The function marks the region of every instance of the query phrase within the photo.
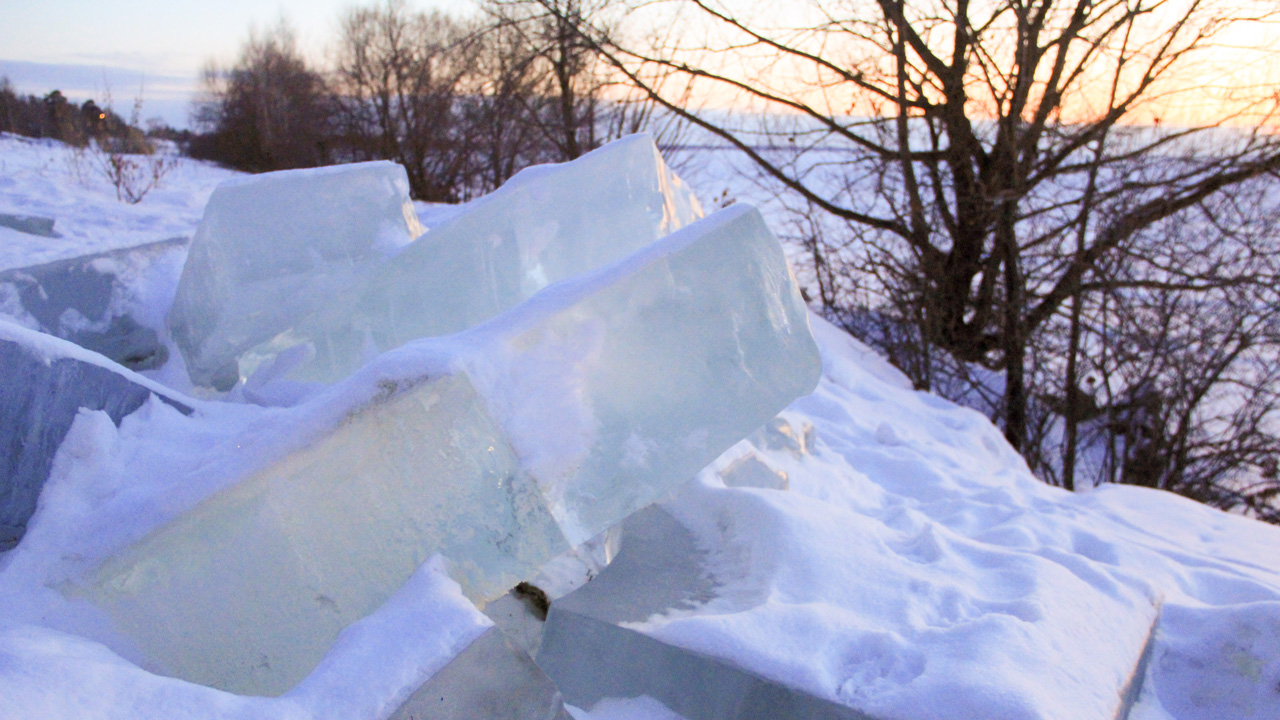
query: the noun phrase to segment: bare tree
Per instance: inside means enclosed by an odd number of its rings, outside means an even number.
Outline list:
[[[466,184],[471,142],[460,119],[458,103],[465,79],[471,71],[474,58],[473,28],[444,14],[410,11],[403,0],[390,0],[378,6],[351,9],[342,17],[336,64],[336,80],[342,102],[345,134],[350,148],[361,159],[375,157],[395,160],[405,166],[414,196],[424,200],[455,201]]]
[[[858,245],[855,252],[820,239],[814,246],[814,280],[842,276],[826,264],[854,254],[862,291],[879,297],[878,309],[911,326],[912,343],[925,354],[915,380],[937,387],[933,348],[949,353],[953,367],[984,367],[999,372],[1000,407],[994,409],[1011,444],[1021,450],[1052,433],[1054,420],[1037,398],[1055,384],[1073,404],[1079,368],[1063,369],[1061,360],[1079,361],[1082,341],[1051,343],[1076,310],[1100,281],[1099,272],[1138,253],[1143,236],[1169,223],[1205,221],[1199,210],[1280,169],[1274,79],[1234,77],[1224,63],[1266,60],[1267,48],[1254,48],[1250,56],[1223,54],[1236,28],[1276,18],[1275,4],[1248,0],[871,0],[791,3],[781,9],[702,0],[630,4],[618,11],[628,22],[687,28],[684,33],[656,46],[628,40],[604,23],[579,28],[610,64],[656,102],[745,154],[785,192],[839,221]],[[714,96],[752,111],[738,116],[691,112],[680,99],[692,95]],[[848,320],[859,314],[830,286],[817,288],[827,311]],[[1169,116],[1194,98],[1201,113]],[[545,10],[571,20],[553,1],[540,0]],[[763,113],[773,126],[759,131]]]
[[[793,144],[809,163],[762,150],[742,129],[694,115],[688,118],[744,152],[787,189],[835,216],[892,237],[894,253],[910,261],[931,296],[922,327],[935,342],[963,360],[1002,367],[1007,377],[1006,432],[1017,448],[1025,432],[1025,359],[1027,339],[1062,307],[1100,259],[1122,249],[1137,232],[1232,185],[1280,168],[1278,145],[1264,128],[1274,112],[1274,95],[1234,104],[1231,112],[1203,125],[1122,135],[1110,131],[1168,101],[1186,66],[1225,29],[1269,12],[1260,3],[1158,0],[1062,0],[919,3],[891,0],[833,5],[817,0],[787,12],[807,25],[755,24],[708,0],[686,0],[678,5],[723,38],[654,51],[619,45],[604,28],[585,29],[615,67],[677,114],[684,110],[649,78],[674,70],[707,91],[726,90],[805,119]],[[1086,173],[1135,157],[1157,159],[1141,177],[1102,171],[1087,191]],[[1121,212],[1095,212],[1081,251],[1072,249],[1085,201]],[[1205,131],[1248,119],[1256,130],[1208,136]],[[1211,153],[1192,142],[1203,135],[1214,145]]]
[[[598,46],[582,30],[587,26],[613,29],[619,24],[611,17],[618,4],[613,0],[488,0],[484,5],[494,31],[510,31],[525,49],[530,65],[531,93],[527,96],[525,118],[532,124],[549,160],[567,162],[616,138],[641,131],[653,134],[660,146],[672,146],[680,141],[687,127],[678,116],[662,111],[645,90],[635,87],[610,67],[600,54]],[[654,77],[655,86],[664,83],[662,77]]]
[[[243,170],[258,171],[317,166],[328,161],[329,121],[332,115],[323,75],[308,66],[297,46],[296,38],[291,28],[282,21],[264,34],[252,31],[234,66],[227,71],[210,62],[203,73],[204,97],[197,103],[194,115],[195,124],[206,134],[191,146],[191,155],[217,160]]]
[[[1141,235],[1128,253],[1099,267],[1095,279],[1082,285],[1079,307],[1081,345],[1091,351],[1080,356],[1081,375],[1089,381],[1075,388],[1076,406],[1064,410],[1064,421],[1080,424],[1091,465],[1071,477],[1074,448],[1064,447],[1063,484],[1075,479],[1132,483],[1171,490],[1221,507],[1245,509],[1267,520],[1280,521],[1280,508],[1271,502],[1280,491],[1275,470],[1280,448],[1280,302],[1277,222],[1280,210],[1267,182],[1254,181],[1198,204],[1193,215],[1159,223]]]
[[[466,101],[467,119],[477,140],[477,192],[487,192],[497,188],[524,166],[559,160],[559,155],[547,143],[536,116],[542,104],[541,94],[545,79],[545,71],[536,48],[531,46],[525,33],[516,25],[502,18],[490,15],[475,38],[476,46],[475,60],[469,80]]]
[[[545,3],[528,0],[489,0],[485,6],[494,27],[512,31],[530,54],[536,79],[535,91],[530,97],[527,117],[534,125],[542,139],[554,149],[557,160],[571,160],[598,146],[600,142],[598,115],[601,104],[600,92],[605,82],[597,52],[580,32],[582,24],[597,20],[604,4],[601,0],[549,0]]]

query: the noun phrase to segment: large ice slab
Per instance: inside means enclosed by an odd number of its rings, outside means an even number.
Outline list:
[[[695,195],[666,166],[649,136],[635,135],[609,144],[570,163],[525,169],[495,192],[470,204],[465,211],[430,229],[425,236],[364,279],[350,291],[325,298],[325,305],[256,351],[242,369],[247,372],[263,357],[303,343],[313,351],[309,362],[293,372],[294,379],[330,382],[342,378],[369,358],[371,350],[384,351],[421,337],[445,335],[469,328],[519,304],[547,285],[605,266],[704,216]]]
[[[306,170],[280,171],[224,182],[212,194],[194,238],[168,321],[195,384],[225,387],[239,379],[237,360],[243,351],[275,336],[317,309],[327,298],[350,287],[363,275],[423,232],[409,200],[407,175],[401,165],[380,161]]]
[[[133,370],[146,370],[162,366],[168,358],[168,349],[162,344],[158,331],[163,326],[163,317],[150,317],[155,306],[168,304],[167,299],[152,297],[158,293],[170,292],[186,257],[187,239],[179,237],[132,247],[91,254],[38,265],[0,271],[0,313],[47,334],[55,335],[101,354]]]
[[[0,366],[6,375],[0,389],[0,550],[6,550],[21,540],[59,447],[81,408],[105,411],[117,425],[153,394],[188,414],[192,409],[161,392],[152,384],[105,359],[56,338],[0,321]]]
[[[507,314],[462,335],[418,342],[384,355],[321,397],[282,416],[282,421],[311,428],[320,416],[334,420],[299,450],[247,471],[243,480],[104,564],[80,592],[103,609],[157,671],[238,692],[278,695],[304,676],[342,628],[376,608],[429,554],[443,553],[467,595],[479,602],[500,596],[547,561],[598,534],[669,491],[817,384],[821,366],[805,310],[779,245],[755,210],[744,206],[722,211],[599,271],[548,289]]]
[[[233,720],[569,720],[557,690],[527,655],[505,641],[501,633],[461,593],[437,557],[427,561],[391,598],[371,614],[345,629],[315,670],[286,694],[277,698],[238,695],[146,672],[97,642],[5,616],[0,626],[0,644],[5,662],[0,667],[0,715],[6,720],[61,720],[65,718],[152,720],[211,718]]]

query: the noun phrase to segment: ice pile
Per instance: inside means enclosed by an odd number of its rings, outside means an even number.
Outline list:
[[[185,350],[201,338],[188,360],[194,378],[214,379],[241,359],[234,354],[275,329],[293,337],[317,316],[335,327],[374,317],[382,344],[397,345],[280,419],[301,429],[280,451],[241,459],[228,487],[103,563],[73,594],[106,612],[112,626],[152,670],[242,694],[280,695],[304,679],[346,627],[376,610],[433,554],[442,554],[467,597],[480,604],[498,597],[558,555],[596,536],[667,493],[815,386],[822,368],[804,308],[780,246],[754,208],[733,207],[653,240],[699,214],[695,200],[679,193],[647,138],[620,142],[570,165],[524,174],[518,183],[403,248],[388,165],[260,178],[216,191],[184,272],[172,325]],[[311,182],[321,197],[349,180],[366,218],[310,246],[292,222],[248,223],[248,206],[262,198],[284,199]],[[372,287],[399,297],[423,287],[463,294],[469,301],[432,315],[434,293],[341,315],[345,291],[365,298]],[[276,241],[273,260],[245,256],[244,237]],[[539,204],[575,208],[540,224],[527,220]],[[459,335],[408,341],[489,318]],[[294,288],[305,289],[276,307],[267,301]],[[469,259],[459,264],[440,259],[455,252]]]
[[[170,321],[195,384],[227,387],[282,351],[294,350],[287,375],[293,379],[332,382],[344,377],[378,353],[418,338],[451,334],[469,328],[519,304],[547,285],[602,267],[703,216],[696,197],[666,167],[651,140],[639,135],[612,143],[571,163],[525,169],[492,195],[481,198],[410,245],[420,228],[397,222],[408,201],[403,169],[388,163],[347,166],[323,171],[262,177],[215,191],[193,244],[192,256]],[[323,180],[339,190],[355,182],[369,191],[338,198],[312,187]],[[264,224],[257,220],[282,204],[297,208]]]
[[[559,720],[793,718],[960,720],[1200,720],[1241,717],[1279,720],[1280,538],[1275,529],[1151,490],[1119,487],[1072,495],[1038,482],[986,418],[923,393],[846,334],[804,313],[777,246],[752,210],[738,207],[705,219],[647,142],[634,138],[570,164],[527,172],[494,197],[446,210],[416,208],[429,231],[417,238],[396,182],[313,211],[362,216],[366,235],[347,241],[353,256],[311,254],[285,237],[297,265],[263,264],[243,288],[225,276],[228,301],[262,321],[262,339],[210,335],[228,359],[205,369],[234,389],[183,396],[91,352],[33,329],[107,327],[121,307],[168,343],[163,323],[181,268],[102,255],[44,267],[34,263],[109,249],[89,235],[110,226],[115,200],[58,221],[64,239],[22,235],[30,249],[10,252],[3,313],[30,329],[0,324],[0,356],[13,381],[0,387],[5,470],[0,495],[38,503],[18,546],[0,553],[0,715],[17,720],[74,717],[144,720],[410,720]],[[291,183],[285,209],[244,197],[239,219],[270,221],[306,203],[307,188],[358,168],[258,177],[258,198]],[[165,198],[145,237],[170,237],[192,226],[212,183]],[[45,176],[0,184],[0,208],[57,214]],[[273,286],[314,282],[333,291],[282,307],[252,307]],[[386,279],[411,265],[451,298],[414,297],[412,283]],[[457,298],[456,308],[408,322],[395,312]],[[178,353],[149,377],[187,388]],[[450,256],[454,272],[435,277],[426,258]],[[11,164],[32,152],[0,137]]]

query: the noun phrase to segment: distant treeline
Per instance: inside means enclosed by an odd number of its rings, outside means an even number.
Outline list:
[[[58,89],[43,96],[21,95],[16,91],[7,77],[0,77],[0,131],[36,138],[50,138],[77,147],[84,147],[92,140],[102,144],[109,143],[120,152],[149,153],[151,148],[147,133],[122,117],[109,106],[104,108],[92,99],[79,104],[69,102]],[[167,128],[156,127],[151,135],[176,140],[186,139],[183,133]]]
[[[283,23],[265,33],[252,33],[231,68],[209,65],[204,74],[204,93],[193,114],[197,131],[188,148],[191,156],[254,172],[377,159],[392,159],[406,168],[414,198],[432,201],[459,201],[490,191],[526,165],[571,160],[615,137],[643,129],[652,117],[647,103],[627,101],[624,92],[613,92],[601,63],[572,24],[527,3],[490,3],[471,19],[409,9],[400,1],[346,11],[329,55],[329,68],[313,68],[299,51],[292,31]]]
[[[59,140],[81,148],[93,140],[117,153],[151,153],[150,136],[173,140],[184,154],[250,173],[380,159],[396,161],[406,169],[413,198],[456,203],[494,190],[525,166],[571,160],[617,137],[642,130],[654,130],[654,106],[625,86],[616,83],[576,25],[577,17],[562,17],[535,2],[520,0],[484,0],[472,16],[412,10],[401,0],[385,0],[377,5],[345,11],[323,68],[312,65],[299,51],[293,30],[283,22],[264,32],[253,31],[229,68],[210,63],[203,73],[202,91],[192,110],[193,131],[157,126],[143,132],[135,115],[130,121],[113,112],[108,101],[71,103],[57,90],[42,97],[18,94],[7,80],[0,78],[0,131]]]

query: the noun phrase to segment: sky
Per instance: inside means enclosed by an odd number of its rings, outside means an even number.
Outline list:
[[[201,68],[212,58],[224,66],[231,63],[252,27],[266,28],[285,18],[295,30],[304,51],[319,66],[325,66],[326,46],[336,35],[338,19],[346,8],[383,0],[143,0],[0,0],[0,76],[7,76],[20,93],[42,95],[56,88],[73,101],[93,99],[103,104],[109,98],[114,109],[128,119],[136,97],[142,97],[141,122],[157,116],[173,127],[186,127]],[[1227,85],[1245,81],[1272,87],[1280,61],[1275,50],[1280,47],[1280,25],[1255,30],[1268,36],[1236,38],[1241,47],[1272,49],[1270,53],[1238,52],[1240,62],[1228,63],[1231,75],[1249,74],[1225,80]],[[1196,123],[1206,105],[1218,110],[1222,105],[1206,99],[1209,94],[1192,92],[1177,99],[1192,106],[1170,109],[1165,115]],[[471,0],[408,0],[409,7],[466,11],[475,6]],[[1204,82],[1207,89],[1223,83],[1211,79]]]
[[[103,99],[109,91],[114,108],[127,117],[140,88],[143,101],[140,120],[158,116],[174,126],[184,128],[201,69],[210,58],[229,65],[252,27],[267,28],[283,17],[293,26],[305,51],[314,58],[322,58],[326,43],[334,36],[338,19],[345,8],[366,3],[353,0],[221,0],[217,2],[184,0],[0,0],[0,76],[7,76],[20,93],[41,95],[58,88],[71,100]],[[411,0],[410,7],[468,8],[468,0]]]

